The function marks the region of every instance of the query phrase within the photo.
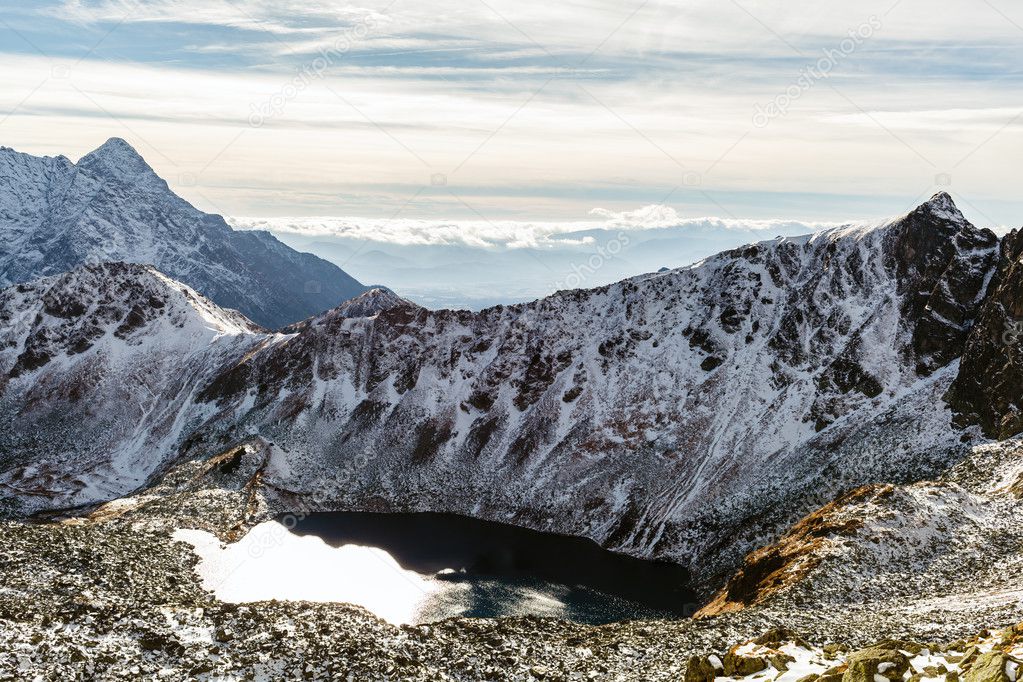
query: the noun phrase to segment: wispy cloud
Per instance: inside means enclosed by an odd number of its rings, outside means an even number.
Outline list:
[[[1020,109],[1023,48],[1017,25],[985,5],[946,2],[938,12],[927,0],[840,2],[606,0],[554,3],[544,0],[410,3],[404,0],[307,0],[67,0],[11,7],[0,26],[2,141],[32,152],[82,154],[112,134],[132,139],[176,188],[211,210],[237,214],[391,214],[399,209],[421,217],[456,212],[488,219],[578,217],[597,204],[619,213],[641,204],[663,203],[683,207],[688,215],[713,213],[727,218],[777,216],[842,219],[866,197],[875,197],[877,216],[934,190],[937,177],[947,177],[994,221],[1016,222],[1015,160],[1023,149],[1023,132],[1012,118]],[[755,107],[788,96],[803,70],[843,44],[865,21],[878,28],[766,127],[754,126]]]
[[[230,2],[226,0],[66,0],[57,6],[41,8],[40,13],[59,19],[88,24],[117,22],[138,23],[173,23],[218,26],[228,28],[264,31],[285,35],[311,34],[337,30],[340,25],[353,25],[369,16],[386,22],[386,16],[371,8],[327,2],[297,2],[293,0],[247,0],[243,2]]]

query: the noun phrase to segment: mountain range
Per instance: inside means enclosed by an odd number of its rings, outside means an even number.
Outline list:
[[[234,231],[221,216],[203,213],[175,194],[126,141],[114,137],[75,163],[64,157],[36,157],[0,147],[0,238],[6,247],[0,255],[0,286],[25,282],[66,271],[87,264],[116,261],[153,265],[168,275],[198,289],[222,307],[236,309],[263,327],[278,328],[321,312],[365,291],[365,287],[338,267],[311,254],[296,252],[265,231]]]
[[[900,498],[902,523],[948,505],[902,489],[932,479],[941,497],[958,495],[959,479],[942,482],[966,462],[990,461],[990,440],[1018,433],[1018,345],[1004,342],[1019,310],[1019,234],[1001,238],[968,222],[945,193],[902,216],[876,224],[845,226],[798,238],[780,238],[721,253],[691,266],[636,277],[598,289],[565,291],[532,303],[469,311],[429,311],[380,288],[275,333],[267,331],[148,266],[114,263],[95,264],[7,288],[0,296],[0,485],[19,514],[99,503],[147,487],[177,462],[213,457],[243,445],[261,454],[257,485],[268,508],[452,512],[592,538],[608,548],[641,557],[670,559],[690,569],[695,586],[711,601],[711,612],[740,608],[793,583],[778,579],[824,563],[824,537],[841,536],[850,508]],[[1010,488],[1016,474],[1013,458],[1001,458],[996,472]]]

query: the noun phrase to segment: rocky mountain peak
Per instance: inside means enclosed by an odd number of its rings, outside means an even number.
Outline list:
[[[86,155],[99,158],[130,157],[141,160],[143,158],[132,145],[122,138],[118,137],[111,137],[99,147]]]
[[[991,273],[998,259],[998,238],[992,231],[975,227],[964,217],[949,194],[942,191],[906,215],[892,222],[889,228],[889,254],[892,259],[899,292],[903,297],[902,317],[913,325],[913,347],[917,360],[917,374],[928,375],[961,355],[968,334],[979,311]]]
[[[232,230],[222,217],[204,213],[174,193],[128,142],[114,137],[73,165],[65,159],[42,158],[14,152],[0,154],[0,240],[8,247],[0,255],[0,287],[72,270],[89,262],[118,261],[149,264],[195,288],[223,307],[238,310],[265,327],[278,328],[318,314],[366,290],[363,286],[336,266],[313,255],[294,251],[268,233]]]
[[[372,317],[379,313],[396,307],[405,306],[420,307],[415,304],[399,296],[392,291],[384,287],[376,287],[338,306],[334,312],[343,317],[351,318]]]
[[[10,287],[0,292],[0,325],[7,327],[0,337],[0,373],[15,378],[49,365],[54,360],[82,355],[111,338],[129,345],[145,345],[154,339],[170,344],[172,335],[211,339],[219,335],[253,334],[262,331],[238,312],[220,308],[194,290],[167,277],[149,265],[114,262],[87,265],[62,274]]]
[[[122,138],[112,137],[99,147],[81,158],[77,166],[109,175],[113,174],[122,179],[130,178],[136,180],[143,178],[159,180],[155,172],[133,146]],[[166,185],[160,179],[160,184]]]
[[[920,205],[914,212],[927,214],[941,220],[960,225],[968,225],[969,223],[956,204],[953,199],[948,193],[943,191],[936,194],[927,201]]]

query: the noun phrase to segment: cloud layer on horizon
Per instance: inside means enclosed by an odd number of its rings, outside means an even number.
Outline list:
[[[831,223],[774,220],[726,219],[712,217],[690,218],[681,216],[674,208],[661,205],[651,205],[631,211],[617,212],[599,208],[591,210],[592,220],[555,222],[463,220],[457,221],[348,217],[296,217],[262,218],[232,217],[227,220],[236,229],[257,229],[309,238],[324,237],[376,244],[407,246],[454,246],[490,250],[587,248],[597,243],[594,231],[630,232],[668,230],[688,231],[703,230],[740,233],[768,240],[778,234],[807,234],[838,225]]]

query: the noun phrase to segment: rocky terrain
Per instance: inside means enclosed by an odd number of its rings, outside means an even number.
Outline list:
[[[69,507],[119,496],[144,485],[165,461],[172,459],[183,438],[200,422],[202,410],[194,411],[194,397],[224,363],[237,362],[258,343],[271,343],[282,337],[267,333],[237,313],[221,309],[200,294],[144,265],[102,264],[8,288],[0,293],[0,486],[5,503],[30,510],[36,505]]]
[[[395,627],[351,605],[291,602],[221,603],[203,590],[192,567],[196,561],[186,545],[170,539],[178,527],[202,528],[230,542],[270,511],[257,479],[267,451],[255,444],[206,460],[178,464],[143,494],[108,503],[86,515],[43,523],[2,522],[4,542],[0,546],[0,679],[80,680],[149,679],[184,680],[342,679],[357,680],[685,680],[710,682],[715,678],[817,682],[877,682],[876,673],[890,682],[932,680],[975,682],[1015,682],[1023,641],[1023,626],[997,633],[982,632],[984,614],[939,610],[924,617],[900,611],[893,601],[874,602],[869,609],[856,609],[808,591],[808,602],[795,609],[775,595],[742,610],[683,621],[629,622],[593,627],[546,619],[453,619],[429,625]],[[1007,614],[997,618],[999,627],[1014,623]]]
[[[263,326],[274,329],[322,312],[366,289],[334,264],[290,248],[265,231],[233,231],[221,216],[203,213],[172,192],[130,145],[116,137],[74,163],[64,157],[37,157],[0,147],[0,239],[5,245],[0,257],[0,286],[31,281],[89,264],[116,261],[153,265],[168,275],[199,290],[222,307],[236,309]]]

